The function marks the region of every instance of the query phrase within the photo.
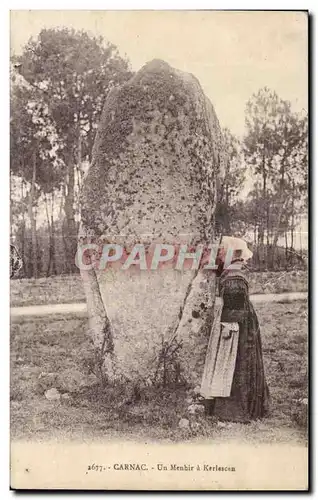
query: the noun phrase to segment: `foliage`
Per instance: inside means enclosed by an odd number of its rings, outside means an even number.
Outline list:
[[[48,273],[53,260],[53,270],[56,269],[54,245],[56,218],[63,219],[62,228],[68,272],[75,270],[74,259],[78,226],[80,215],[78,195],[85,166],[90,159],[96,130],[105,97],[112,88],[131,77],[128,61],[120,57],[116,47],[100,38],[91,37],[86,33],[64,28],[65,29],[43,29],[36,39],[30,39],[21,55],[12,57],[11,64],[11,143],[10,147],[11,175],[20,178],[21,189],[17,196],[16,181],[11,183],[12,213],[12,223],[16,230],[19,225],[24,239],[26,225],[31,223],[32,229],[31,251],[33,263],[29,271],[37,276],[37,211],[47,214],[47,223],[50,236],[50,260]],[[19,213],[18,201],[19,197],[21,202]],[[60,214],[62,209],[64,213],[64,219]],[[58,200],[61,207],[56,206]]]
[[[37,39],[28,42],[22,55],[17,60],[22,66],[22,74],[30,84],[40,90],[44,101],[49,106],[51,115],[56,125],[59,137],[67,147],[65,153],[75,153],[67,149],[74,148],[79,134],[85,138],[83,156],[90,156],[95,132],[104,101],[106,96],[113,86],[122,83],[131,76],[127,61],[120,57],[117,48],[112,44],[103,42],[103,38],[91,38],[87,33],[71,30],[66,29],[46,29],[41,31]]]
[[[81,216],[78,196],[84,171],[90,162],[96,130],[105,98],[112,88],[128,80],[132,75],[128,61],[120,56],[116,47],[110,43],[75,30],[64,29],[43,29],[36,39],[29,40],[21,55],[12,57],[11,68],[10,158],[11,164],[11,232],[19,242],[29,275],[40,273],[57,272],[56,256],[65,263],[62,272],[74,272],[75,268],[67,264],[72,259],[78,226]],[[265,247],[261,251],[265,269],[275,268],[277,261],[275,253],[284,235],[286,252],[294,251],[295,238],[300,216],[307,212],[308,154],[308,118],[306,113],[295,113],[288,101],[282,99],[273,91],[265,87],[251,97],[246,106],[246,133],[243,139],[236,137],[227,129],[223,130],[225,155],[224,172],[218,183],[216,222],[223,233],[244,237],[258,248]],[[28,232],[31,225],[32,237]]]
[[[223,141],[225,153],[224,162],[224,170],[220,179],[219,178],[218,193],[218,200],[216,218],[217,223],[223,227],[224,232],[230,234],[231,228],[231,222],[233,218],[233,211],[237,198],[243,187],[246,174],[246,166],[244,162],[244,158],[242,148],[239,139],[232,134],[226,127],[223,131]]]
[[[260,252],[259,263],[260,268],[275,268],[278,262],[275,254],[278,250],[278,241],[285,236],[286,266],[292,265],[289,256],[294,253],[295,236],[299,223],[299,218],[307,212],[308,152],[308,118],[306,113],[296,113],[292,111],[290,102],[281,99],[276,93],[265,87],[251,97],[246,106],[246,134],[241,143],[228,130],[224,131],[224,141],[227,157],[225,172],[219,188],[216,219],[225,234],[244,237],[255,245]],[[298,259],[292,259],[293,265],[298,263]]]
[[[273,245],[276,246],[279,234],[289,226],[289,220],[293,226],[296,209],[303,210],[306,205],[308,157],[308,119],[306,114],[300,114],[292,111],[290,102],[280,99],[277,94],[265,87],[256,94],[248,101],[246,111],[246,124],[247,132],[243,144],[246,163],[250,168],[251,174],[256,181],[249,197],[256,200],[261,213],[257,221],[259,239],[263,244],[265,232],[268,245],[271,235],[273,238]]]

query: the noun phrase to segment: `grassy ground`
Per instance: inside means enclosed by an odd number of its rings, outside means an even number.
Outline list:
[[[306,443],[306,423],[303,408],[298,401],[307,397],[307,304],[301,301],[290,303],[258,304],[256,308],[261,326],[265,367],[271,394],[271,414],[267,419],[247,425],[233,423],[220,426],[215,421],[199,417],[191,430],[178,429],[179,418],[187,417],[188,394],[185,388],[172,391],[147,391],[139,400],[133,400],[125,387],[102,389],[95,385],[95,377],[89,373],[92,350],[85,319],[57,317],[48,321],[35,318],[11,325],[11,428],[12,438],[45,439],[56,437],[88,439],[122,437],[126,439],[172,441],[207,438],[214,441],[237,440],[257,443],[264,442],[291,442]],[[48,401],[44,395],[45,390],[54,386],[62,393],[68,393],[59,401]]]
[[[32,279],[11,280],[11,291],[10,295],[11,301],[11,306],[19,306],[49,304],[80,302],[85,301],[84,293],[80,276],[78,275],[72,275],[68,276],[61,276],[48,278]],[[269,293],[277,293],[299,291],[306,291],[308,287],[308,277],[306,271],[295,270],[288,272],[273,272],[249,273],[250,294]]]

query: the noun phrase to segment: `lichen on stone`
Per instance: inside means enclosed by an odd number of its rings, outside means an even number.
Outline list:
[[[84,232],[91,232],[100,241],[119,242],[130,252],[134,244],[158,242],[177,245],[183,242],[186,234],[188,245],[215,243],[214,216],[216,201],[216,183],[222,163],[222,138],[218,121],[213,107],[194,76],[177,70],[160,60],[155,60],[147,64],[122,86],[111,91],[106,100],[94,146],[91,165],[84,182],[81,211]],[[183,366],[190,365],[198,384],[199,372],[204,362],[204,351],[213,315],[214,291],[213,277],[199,273],[178,271],[171,269],[160,272],[114,271],[110,281],[106,273],[96,271],[102,300],[110,320],[114,345],[114,354],[118,359],[118,364],[128,377],[151,371],[152,361],[160,351],[162,334],[166,340],[173,331],[182,340]],[[183,303],[187,292],[189,304]],[[191,363],[187,363],[188,356],[193,356]],[[190,289],[195,278],[195,289]]]

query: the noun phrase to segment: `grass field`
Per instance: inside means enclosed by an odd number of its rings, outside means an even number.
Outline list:
[[[130,397],[125,388],[111,387],[101,390],[89,370],[92,348],[88,335],[86,319],[57,317],[53,319],[25,318],[11,325],[11,434],[13,439],[27,439],[38,440],[63,437],[72,439],[109,438],[123,437],[129,439],[147,441],[178,441],[208,439],[212,441],[238,440],[256,443],[267,442],[289,442],[306,443],[306,411],[299,401],[307,397],[307,303],[298,301],[289,303],[257,304],[256,308],[261,326],[265,367],[271,395],[271,412],[268,418],[248,425],[231,423],[221,426],[216,422],[200,417],[190,430],[178,429],[179,419],[187,415],[188,393],[184,387],[173,391],[146,391],[139,400],[129,402]],[[49,387],[55,387],[65,396],[59,401],[48,401],[43,394]]]
[[[69,275],[48,278],[32,279],[11,280],[11,290],[10,294],[11,306],[18,306],[83,302],[85,298],[82,283],[79,275]],[[250,273],[249,280],[250,294],[271,293],[277,293],[301,291],[307,291],[308,287],[308,273],[305,271],[298,270],[287,272],[274,272]]]

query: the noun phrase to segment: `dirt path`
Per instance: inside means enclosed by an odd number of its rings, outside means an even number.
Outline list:
[[[11,307],[10,314],[12,319],[24,316],[33,316],[62,315],[70,315],[87,316],[87,310],[86,303],[82,302],[83,303],[53,304],[18,307]],[[288,292],[290,293],[270,294],[261,294],[251,295],[250,298],[253,303],[280,302],[285,302],[297,300],[307,300],[308,296],[308,292]]]

